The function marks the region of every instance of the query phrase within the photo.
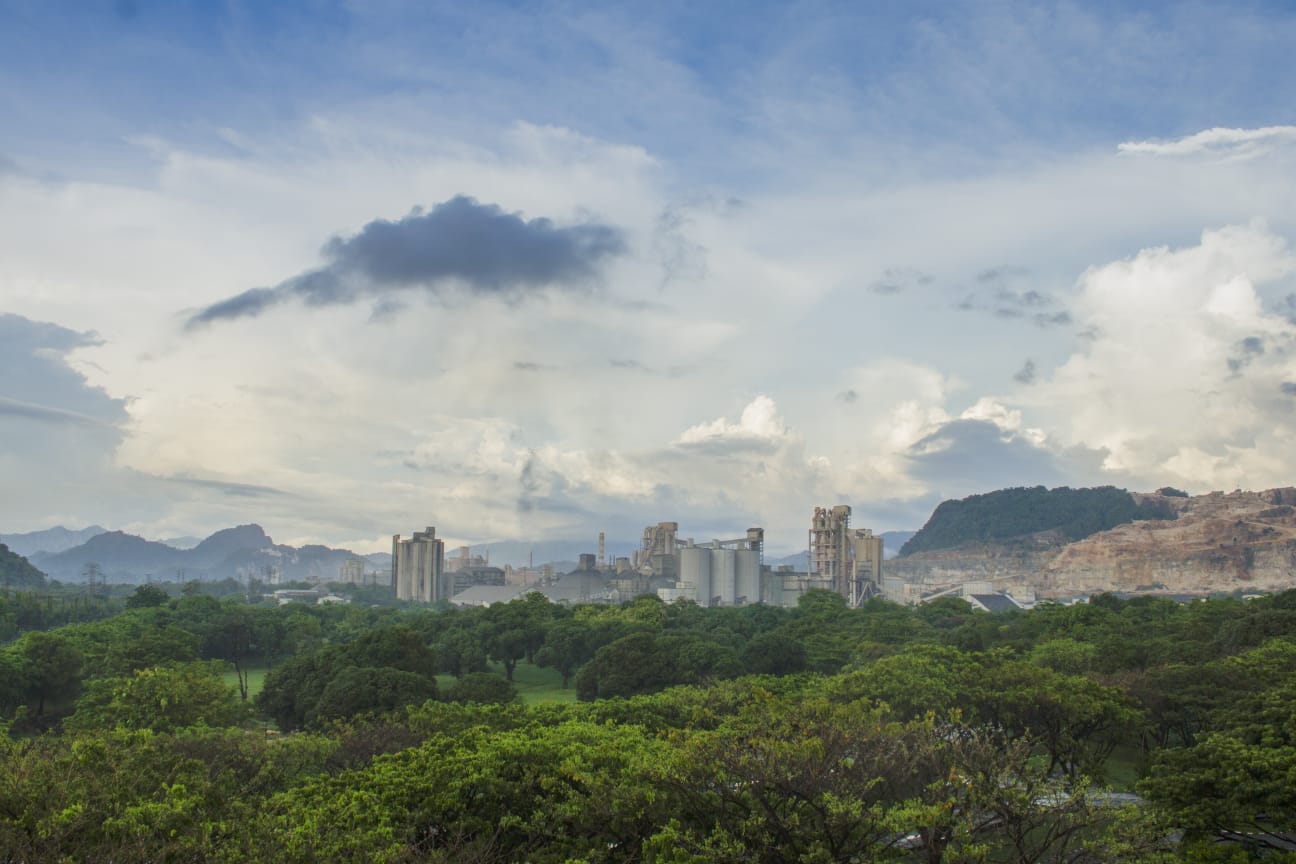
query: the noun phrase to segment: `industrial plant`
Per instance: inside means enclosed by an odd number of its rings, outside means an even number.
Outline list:
[[[667,602],[687,600],[702,606],[740,606],[758,603],[791,607],[808,590],[825,589],[841,595],[852,608],[884,593],[882,576],[883,540],[869,529],[853,529],[850,524],[851,507],[839,504],[831,508],[815,507],[810,520],[805,571],[789,566],[768,567],[764,559],[764,528],[750,527],[742,537],[701,541],[680,537],[678,522],[661,522],[644,528],[640,547],[629,556],[606,560],[603,532],[598,534],[598,554],[583,553],[574,571],[558,574],[551,569],[492,567],[481,556],[471,557],[466,546],[448,564],[433,526],[415,534],[408,540],[393,536],[391,579],[398,599],[429,603],[443,600],[456,605],[487,605],[538,592],[555,602],[618,602],[651,592]]]

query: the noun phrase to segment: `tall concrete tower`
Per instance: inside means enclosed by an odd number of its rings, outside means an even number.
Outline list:
[[[818,507],[814,509],[809,535],[809,566],[808,581],[816,587],[826,588],[842,595],[852,607],[857,606],[881,590],[882,538],[873,535],[870,529],[850,529],[851,508],[846,505],[838,505],[831,508]]]
[[[444,541],[435,538],[435,528],[430,526],[421,532],[416,532],[410,540],[402,540],[399,534],[393,536],[392,559],[392,577],[397,599],[428,603],[449,598],[452,583],[447,577],[444,564]]]

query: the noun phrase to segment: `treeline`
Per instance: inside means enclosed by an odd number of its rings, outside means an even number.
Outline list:
[[[923,527],[900,548],[899,555],[953,548],[968,543],[1000,542],[1041,532],[1055,531],[1065,540],[1073,542],[1111,528],[1137,520],[1174,518],[1173,510],[1149,501],[1141,505],[1125,490],[1109,486],[1076,489],[1060,487],[1051,490],[1038,486],[1013,488],[941,502]]]
[[[1184,605],[1153,596],[988,616],[951,597],[917,608],[875,602],[849,610],[837,595],[812,591],[792,610],[759,606],[711,609],[646,597],[618,606],[555,606],[538,595],[480,610],[252,605],[197,596],[173,598],[144,585],[117,617],[23,635],[0,650],[0,703],[12,726],[0,746],[0,861],[859,861],[1283,861],[1282,837],[1296,828],[1296,591],[1257,600],[1216,599]],[[550,670],[578,691],[581,702],[522,705],[507,679],[520,665]],[[1138,790],[1147,803],[1126,806],[1102,790],[1110,782]],[[250,699],[247,673],[268,666],[265,687]]]

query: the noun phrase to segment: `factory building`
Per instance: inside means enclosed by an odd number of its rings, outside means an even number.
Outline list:
[[[676,537],[678,530],[678,524],[674,522],[661,522],[654,526],[647,526],[644,530],[641,549],[636,550],[633,565],[635,569],[645,575],[671,580],[677,578],[678,562]]]
[[[838,505],[831,508],[818,507],[814,509],[808,535],[809,563],[806,585],[812,588],[823,588],[842,595],[852,607],[858,606],[870,597],[880,593],[882,583],[881,568],[883,557],[882,538],[874,535],[870,529],[850,529],[851,508],[846,505]]]
[[[435,538],[435,527],[427,527],[424,531],[415,533],[410,540],[402,540],[399,534],[393,536],[392,555],[392,580],[398,599],[426,603],[449,599],[453,593],[453,586],[444,565],[444,541]]]
[[[338,581],[354,585],[362,585],[364,582],[365,568],[363,559],[356,557],[352,557],[343,561],[339,568],[339,572]]]
[[[447,558],[445,562],[445,567],[447,571],[456,573],[465,570],[489,566],[489,553],[485,556],[471,554],[470,547],[462,546],[457,549],[456,554]]]
[[[703,606],[745,605],[765,601],[762,578],[763,528],[748,529],[745,537],[732,540],[714,540],[704,545],[696,545],[690,540],[676,547],[678,578],[674,587],[658,589],[658,595],[669,602],[678,599],[689,599]]]

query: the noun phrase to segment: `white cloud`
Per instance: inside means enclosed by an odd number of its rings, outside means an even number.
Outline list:
[[[737,423],[731,423],[722,417],[707,423],[698,424],[687,429],[676,439],[676,444],[687,445],[726,442],[778,442],[789,434],[786,425],[773,400],[765,395],[760,395],[745,407]]]
[[[1203,232],[1199,245],[1179,249],[1151,248],[1129,259],[1090,269],[1080,280],[1075,304],[1079,324],[1097,334],[1053,373],[1045,390],[1048,394],[1047,419],[1075,444],[1106,451],[1105,468],[1157,485],[1168,480],[1196,489],[1272,484],[1295,473],[1291,398],[1283,393],[1282,383],[1296,378],[1296,326],[1266,305],[1263,293],[1275,282],[1296,272],[1296,262],[1286,242],[1259,222]]]
[[[1240,159],[1248,159],[1262,155],[1276,148],[1296,144],[1296,126],[1271,126],[1261,128],[1247,129],[1218,127],[1201,131],[1178,139],[1166,141],[1149,140],[1123,142],[1117,146],[1120,153],[1159,156],[1182,157],[1186,156],[1209,155]]]

